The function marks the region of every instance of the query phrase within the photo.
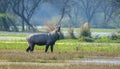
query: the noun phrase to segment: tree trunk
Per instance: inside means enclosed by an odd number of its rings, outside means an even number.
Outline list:
[[[9,18],[6,18],[10,21],[11,25],[13,25],[15,32],[18,32],[19,31],[17,27],[13,21]]]
[[[22,31],[24,32],[25,31],[25,27],[24,20],[22,20]]]
[[[3,17],[1,18],[3,23],[4,29],[6,31],[10,31],[10,28],[8,23],[7,22],[5,17]]]
[[[38,29],[34,28],[34,26],[30,24],[29,20],[28,20],[24,17],[22,17],[24,21],[25,21],[28,26],[29,27],[33,30],[32,31],[36,32],[37,30]],[[30,29],[29,28],[29,30],[30,30]]]
[[[60,24],[65,14],[65,12],[66,6],[69,0],[66,0],[62,9],[62,12],[61,17],[58,23],[58,25],[62,25]]]

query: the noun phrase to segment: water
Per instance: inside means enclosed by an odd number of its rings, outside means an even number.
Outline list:
[[[92,32],[91,35],[94,36],[98,35],[101,36],[111,36],[113,34],[110,32]],[[76,32],[74,32],[75,36],[79,36],[80,33]],[[67,32],[63,32],[64,35],[67,35],[69,33]],[[117,34],[117,33],[116,32],[116,34]]]
[[[101,36],[111,36],[112,33],[110,32],[92,32],[91,35],[94,36],[98,35]]]
[[[17,37],[5,36],[4,37],[0,36],[0,40],[25,40],[27,38],[21,37]]]
[[[93,32],[90,34],[94,37],[99,36],[97,37],[102,36],[111,36],[112,33],[110,32]],[[0,40],[25,40],[25,37],[16,37],[6,36],[8,37],[4,36],[5,37],[1,36],[0,35]],[[15,35],[22,34],[27,35],[31,33],[24,33],[20,32],[22,33],[13,32],[7,33],[9,32],[4,32],[1,34],[5,33],[3,34],[17,34]],[[74,32],[75,36],[79,36],[79,32]],[[64,35],[68,35],[68,32],[63,32]],[[119,33],[118,35],[120,35]]]
[[[66,62],[81,63],[94,63],[97,64],[95,63],[100,64],[109,64],[120,65],[120,58],[118,59],[112,58],[114,59],[92,59],[80,60],[67,60]]]

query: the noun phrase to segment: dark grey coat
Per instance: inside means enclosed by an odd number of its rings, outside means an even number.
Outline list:
[[[59,37],[60,27],[57,27],[55,30],[49,33],[43,33],[39,34],[41,33],[37,34],[39,33],[33,34],[32,34],[27,37],[28,47],[26,50],[27,52],[31,51],[30,52],[34,50],[34,46],[37,45],[46,45],[46,47],[45,51],[46,53],[50,45],[51,47],[51,52],[53,52],[53,47],[57,39],[58,41]]]

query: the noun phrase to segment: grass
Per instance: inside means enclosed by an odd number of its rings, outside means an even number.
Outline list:
[[[35,53],[30,53],[30,54],[25,52],[25,50],[27,47],[27,42],[24,40],[10,40],[2,41],[1,39],[0,44],[0,60],[4,60],[17,62],[15,61],[19,62],[24,62],[22,61],[31,62],[45,62],[47,63],[52,61],[44,61],[45,60],[68,60],[79,59],[83,59],[87,56],[96,56],[100,57],[98,56],[105,58],[105,57],[109,58],[120,57],[120,44],[118,43],[94,43],[80,42],[77,40],[67,39],[65,40],[60,40],[56,42],[54,49],[54,53],[50,53],[50,49],[49,48],[49,53],[44,53],[45,46],[36,46],[34,52]],[[57,62],[62,62],[60,61],[54,61]],[[14,55],[14,59],[13,57]],[[42,59],[43,61],[41,61]]]
[[[48,54],[44,52],[45,46],[36,46],[34,52],[32,53],[26,53],[25,50],[27,48],[27,44],[26,40],[0,40],[0,62],[25,62],[47,64],[52,63],[59,64],[59,63],[66,64],[62,66],[57,65],[53,66],[40,65],[32,64],[0,64],[0,69],[33,69],[40,69],[38,68],[45,69],[74,69],[72,68],[77,69],[120,69],[120,65],[101,64],[93,64],[87,63],[89,64],[79,63],[67,63],[63,60],[81,60],[85,59],[100,58],[106,58],[104,59],[111,58],[119,58],[120,56],[120,40],[111,40],[104,37],[105,38],[98,39],[94,42],[88,43],[90,42],[82,42],[77,39],[70,39],[58,40],[55,45],[54,49],[54,53],[51,53],[49,48]],[[0,34],[1,37],[7,37],[5,36],[16,37],[21,37],[26,38],[24,37],[28,34],[6,34],[2,33],[4,34]],[[65,65],[67,64],[69,64],[69,65]]]
[[[95,40],[95,42],[102,43],[120,43],[120,39],[113,40],[109,38],[102,38],[104,39],[99,39]]]
[[[119,47],[120,44],[118,43],[92,43],[84,42],[80,42],[76,39],[72,40],[74,39],[64,39],[66,40],[61,40],[57,41],[55,46],[55,50],[64,51],[69,51],[67,50],[72,51],[91,51],[95,52],[99,51],[110,52],[120,52],[120,45]],[[12,50],[16,49],[17,50],[25,50],[27,47],[27,42],[24,40],[2,40],[4,41],[0,40],[0,49],[6,49],[10,50],[8,49]],[[45,48],[45,46],[37,46],[36,45],[35,50],[44,50]]]
[[[32,53],[27,53],[23,50],[1,50],[0,53],[0,61],[15,62],[30,62],[45,63],[64,63],[64,60],[78,60],[87,59],[98,58],[102,57],[100,58],[109,58],[120,57],[120,53],[119,55],[120,52],[89,52],[85,51],[87,52],[83,51],[56,51],[53,53],[47,52],[49,53],[45,53],[44,50],[36,50]]]
[[[32,53],[26,53],[25,50],[27,47],[27,42],[24,40],[0,40],[0,60],[4,61],[13,62],[29,62],[46,63],[62,63],[60,62],[64,63],[64,60],[80,60],[88,58],[90,59],[93,56],[97,56],[97,58],[100,57],[105,58],[109,58],[120,57],[120,44],[118,43],[95,43],[79,42],[78,40],[74,39],[75,40],[71,39],[68,39],[64,40],[60,40],[56,42],[54,49],[54,53],[50,53],[50,48],[48,52],[49,53],[46,53],[44,52],[45,46],[36,46],[34,52]]]
[[[5,64],[0,64],[0,69],[75,69],[73,68],[78,69],[119,69],[120,67],[120,65],[104,64],[87,63],[68,63],[63,60],[75,60],[90,59],[94,57],[95,58],[101,58],[99,57],[105,58],[109,58],[120,57],[120,56],[119,52],[91,52],[75,51],[56,51],[53,53],[44,53],[44,51],[42,50],[36,50],[32,53],[27,53],[23,50],[8,50],[4,49],[6,50],[0,50],[0,62],[5,62]],[[14,62],[14,64],[7,64],[7,62]],[[21,62],[25,62],[26,63],[21,63]],[[31,64],[26,64],[29,63]],[[20,64],[17,64],[18,63]],[[38,64],[35,64],[36,63]],[[59,65],[56,65],[57,64]]]
[[[61,40],[62,41],[58,41],[55,46],[54,53],[50,53],[50,52],[50,48],[48,53],[46,53],[44,51],[45,46],[40,47],[36,46],[34,52],[32,53],[26,53],[25,50],[27,47],[27,43],[25,41],[21,41],[20,40],[21,43],[18,42],[20,41],[16,41],[12,41],[12,43],[0,43],[0,62],[15,62],[15,64],[4,64],[0,64],[0,69],[34,69],[32,68],[37,69],[41,68],[44,69],[76,69],[120,69],[120,65],[105,64],[101,64],[83,63],[66,63],[65,60],[77,60],[88,59],[103,58],[107,59],[108,58],[113,58],[120,57],[120,48],[119,44],[117,45],[112,44],[114,45],[104,43],[100,44],[82,43],[76,45],[76,43],[79,43],[75,41],[77,40],[68,40],[69,41],[76,42],[72,44],[68,44],[67,45],[67,40]],[[25,64],[19,63],[21,64],[16,64],[18,62],[24,62],[26,63],[29,62],[34,64]],[[49,65],[50,63],[57,64],[63,64],[62,66],[56,65]],[[59,44],[64,42],[64,44]],[[36,64],[33,63],[38,63],[38,65]],[[7,42],[9,42],[8,40]],[[47,67],[46,65],[47,63]],[[41,64],[43,65],[40,65]]]
[[[118,65],[105,65],[91,64],[74,64],[59,66],[53,66],[47,65],[49,66],[43,65],[22,65],[24,64],[18,65],[11,64],[9,65],[0,65],[0,69],[120,69],[120,66]]]
[[[79,52],[75,53],[77,52],[73,52],[69,53],[68,51],[64,51],[64,52],[59,51],[52,53],[44,53],[44,51],[42,50],[37,50],[33,52],[35,53],[27,53],[23,50],[2,50],[0,53],[0,60],[3,60],[11,62],[32,62],[47,63],[52,63],[56,62],[54,63],[58,62],[56,63],[61,62],[65,62],[61,60],[67,60],[77,58],[81,59],[82,58],[83,58],[82,54],[81,56]],[[72,56],[71,57],[72,54],[76,54]],[[14,55],[14,59],[13,57]]]

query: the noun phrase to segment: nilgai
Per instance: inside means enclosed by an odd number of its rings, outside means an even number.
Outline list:
[[[60,28],[60,26],[56,26],[56,27],[52,32],[48,33],[40,33],[32,34],[27,37],[28,47],[26,50],[26,52],[33,52],[35,45],[46,45],[45,52],[47,52],[50,45],[51,49],[51,52],[53,52],[53,48],[55,43],[59,38]]]

